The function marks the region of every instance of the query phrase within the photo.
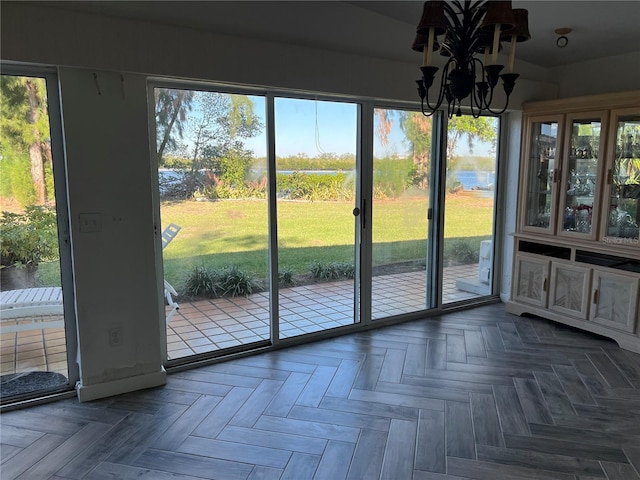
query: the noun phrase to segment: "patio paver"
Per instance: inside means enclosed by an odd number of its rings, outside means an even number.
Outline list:
[[[243,297],[183,302],[167,328],[167,351],[170,359],[268,340],[270,335],[268,293],[262,292],[247,298]],[[280,310],[280,333],[283,338],[339,327],[353,322],[353,281],[343,282],[336,281],[288,288],[281,291]],[[64,328],[56,328],[1,334],[0,374],[44,370],[67,374],[65,339]],[[375,277],[373,296],[373,318],[381,318],[423,309],[426,302],[424,290],[425,272],[409,272]],[[457,289],[454,281],[458,278],[477,275],[477,264],[445,268],[443,295],[445,303],[471,298],[478,295]]]

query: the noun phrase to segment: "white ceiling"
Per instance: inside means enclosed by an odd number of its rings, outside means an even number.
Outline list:
[[[52,6],[201,29],[265,40],[272,40],[406,61],[419,61],[419,56],[410,49],[423,5],[422,1],[147,1],[83,1],[61,2],[45,2]],[[614,55],[640,51],[640,4],[638,0],[617,1],[575,0],[571,1],[513,0],[513,7],[529,9],[529,26],[532,37],[530,41],[518,45],[516,58],[546,68]],[[554,30],[561,27],[572,28],[568,46],[562,49],[557,47]]]

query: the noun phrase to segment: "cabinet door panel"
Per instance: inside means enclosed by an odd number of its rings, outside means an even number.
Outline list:
[[[565,145],[561,161],[562,181],[559,188],[560,204],[558,219],[558,234],[592,240],[596,239],[600,187],[602,182],[603,160],[605,149],[604,135],[606,131],[607,111],[585,113],[568,115]]]
[[[637,319],[637,307],[638,291],[640,280],[631,276],[605,271],[595,271],[591,311],[591,319],[596,322],[630,332],[634,332]]]
[[[636,109],[626,109],[613,112],[613,120],[610,133],[613,144],[610,149],[604,200],[604,210],[602,218],[602,235],[606,243],[624,245],[640,245],[640,111]]]
[[[528,119],[527,128],[528,133],[524,151],[524,165],[522,183],[526,193],[520,214],[522,230],[543,233],[553,234],[555,225],[557,198],[557,188],[559,177],[559,171],[556,156],[561,150],[559,133],[562,129],[562,115],[541,118],[533,117]]]
[[[541,307],[546,307],[547,300],[549,260],[522,255],[518,255],[516,263],[516,281],[514,293],[515,300]]]
[[[588,268],[553,262],[551,268],[550,303],[549,307],[553,310],[582,319],[587,319],[588,309],[588,294],[590,275],[591,270]]]

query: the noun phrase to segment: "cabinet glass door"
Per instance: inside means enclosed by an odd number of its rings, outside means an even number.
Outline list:
[[[605,144],[601,140],[603,122],[606,117],[606,111],[586,118],[584,115],[579,119],[569,116],[567,124],[568,125],[567,136],[569,140],[566,144],[562,173],[562,188],[560,189],[561,205],[559,216],[558,233],[563,234],[584,236],[594,238],[597,214],[598,203],[597,199],[600,183],[600,165]]]
[[[611,243],[638,245],[640,238],[639,226],[640,220],[640,113],[636,112],[628,115],[622,114],[614,115],[615,141],[615,149],[608,173],[608,194],[605,204],[607,213],[603,220],[605,241]]]
[[[533,118],[530,124],[529,141],[526,152],[527,166],[525,183],[526,183],[527,194],[524,215],[524,230],[547,230],[550,234],[553,225],[554,209],[554,197],[553,193],[554,181],[557,175],[556,152],[559,147],[558,142],[558,130],[560,116],[555,119],[537,121]]]

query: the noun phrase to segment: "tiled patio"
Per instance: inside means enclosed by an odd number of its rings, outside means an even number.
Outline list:
[[[167,351],[170,359],[243,345],[270,338],[268,293],[264,292],[245,297],[205,300],[183,303],[167,328]],[[294,287],[280,290],[280,334],[282,338],[329,329],[353,323],[353,282],[336,281]],[[67,374],[64,328],[50,328],[43,330],[31,330],[15,333],[5,333],[1,335],[0,374],[34,371],[52,371]],[[374,277],[372,315],[376,319],[423,309],[426,303],[425,292],[425,272],[411,272]],[[456,280],[463,277],[473,277],[477,275],[477,264],[445,268],[443,298],[446,303],[472,298],[477,294],[462,291],[456,288]]]

